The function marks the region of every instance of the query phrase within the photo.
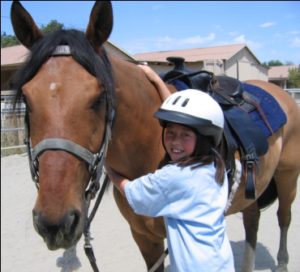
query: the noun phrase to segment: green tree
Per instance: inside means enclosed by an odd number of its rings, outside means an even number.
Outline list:
[[[298,65],[298,67],[293,68],[289,69],[289,70],[288,85],[289,88],[300,88],[300,65]]]
[[[7,35],[4,31],[2,34],[1,32],[1,48],[12,46],[20,44],[20,43],[15,36],[11,35]]]
[[[15,35],[7,35],[6,32],[2,32],[4,33],[1,33],[1,48],[12,46],[20,44],[20,43],[16,37]],[[64,25],[56,20],[51,20],[46,26],[42,25],[41,27],[41,31],[45,34],[58,30],[63,29],[64,27]]]
[[[269,60],[271,61],[262,63],[263,65],[267,67],[276,66],[280,66],[285,65],[279,60]]]
[[[45,34],[59,30],[63,29],[64,25],[60,23],[56,20],[52,20],[45,26],[42,25],[41,28],[42,32]]]

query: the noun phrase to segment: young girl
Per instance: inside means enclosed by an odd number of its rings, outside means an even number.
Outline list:
[[[154,172],[131,181],[121,176],[111,169],[107,169],[108,175],[114,184],[127,199],[133,210],[138,214],[154,217],[163,216],[167,232],[167,239],[170,257],[170,271],[187,272],[229,272],[234,271],[233,258],[229,241],[226,234],[224,212],[228,194],[228,186],[223,161],[216,149],[220,142],[223,132],[224,118],[220,106],[208,95],[200,91],[191,89],[171,94],[155,114],[163,128],[163,145],[166,151],[165,157],[161,163],[160,168]]]

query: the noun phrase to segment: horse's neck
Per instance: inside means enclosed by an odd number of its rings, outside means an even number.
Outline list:
[[[161,128],[158,121],[152,116],[161,104],[161,100],[157,91],[153,86],[146,78],[142,71],[135,65],[122,61],[116,60],[112,60],[112,64],[114,72],[116,88],[116,116],[113,131],[113,137],[109,147],[107,161],[113,168],[130,178],[136,177],[154,170],[157,166],[164,153],[161,143]]]

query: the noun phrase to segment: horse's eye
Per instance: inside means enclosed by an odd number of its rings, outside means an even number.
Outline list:
[[[93,103],[91,108],[95,110],[99,110],[101,106],[102,106],[105,101],[105,93],[103,92]]]

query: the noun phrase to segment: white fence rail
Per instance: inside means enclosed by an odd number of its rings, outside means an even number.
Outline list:
[[[1,156],[4,156],[13,154],[26,152],[26,146],[24,145],[24,141],[25,133],[24,124],[25,104],[23,103],[16,107],[15,111],[13,111],[13,99],[15,92],[10,90],[1,91]]]
[[[285,91],[287,91],[296,101],[299,106],[300,104],[300,88],[292,88],[288,89],[285,89]]]

